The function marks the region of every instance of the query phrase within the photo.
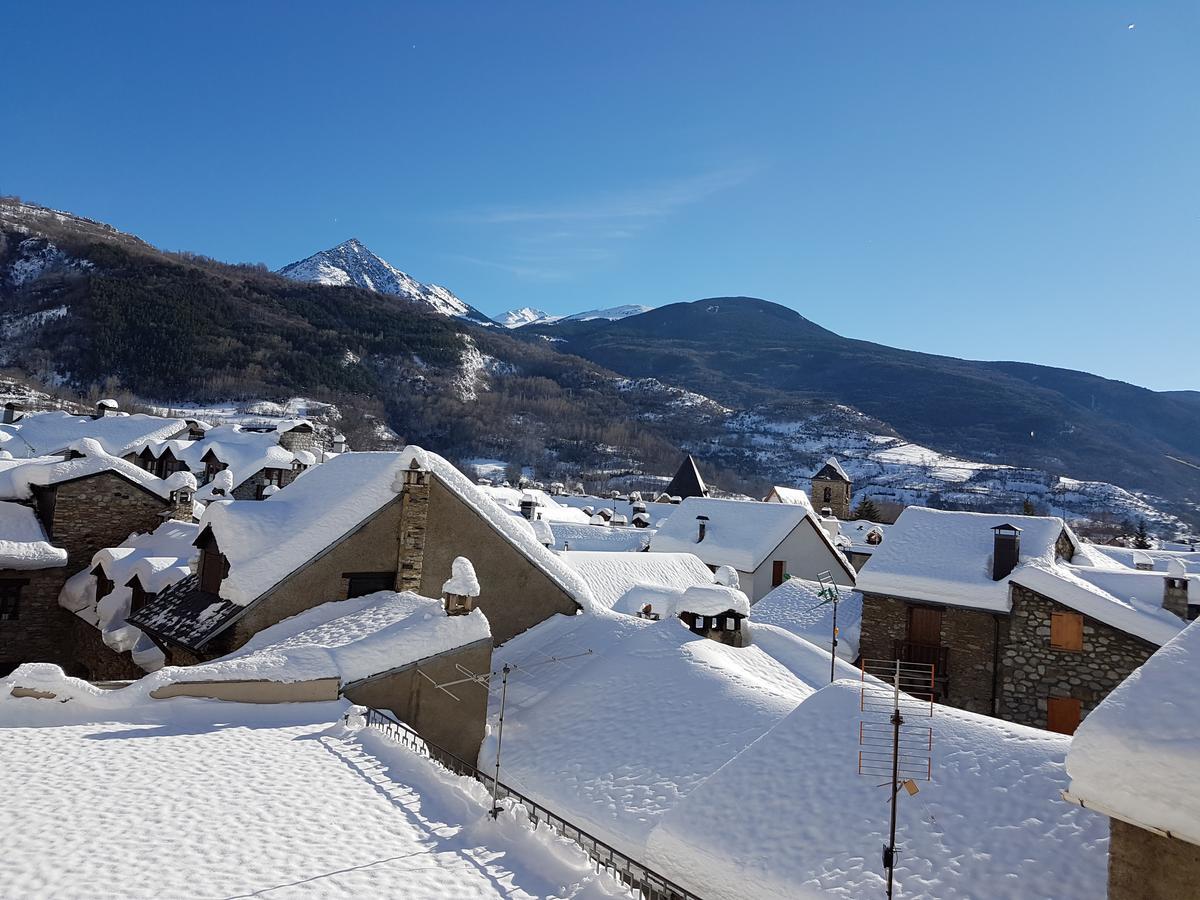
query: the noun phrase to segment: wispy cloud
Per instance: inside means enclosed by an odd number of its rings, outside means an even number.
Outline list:
[[[640,220],[664,217],[719,192],[741,185],[756,173],[758,165],[739,164],[680,179],[676,179],[579,200],[559,206],[519,206],[469,211],[454,217],[460,221],[488,224],[591,222],[614,220]],[[632,229],[628,226],[614,230],[628,237]]]

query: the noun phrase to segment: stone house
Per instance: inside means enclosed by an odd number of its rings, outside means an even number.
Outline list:
[[[538,542],[530,523],[500,507],[485,493],[438,456],[411,446],[401,453],[357,453],[341,455],[321,465],[261,504],[217,503],[207,509],[196,544],[200,551],[196,574],[171,587],[128,620],[160,644],[170,664],[186,664],[227,654],[274,623],[330,600],[346,599],[386,590],[409,591],[426,596],[436,595],[455,557],[470,557],[487,589],[476,602],[489,620],[494,641],[500,643],[556,614],[573,615],[583,604],[586,591],[575,574]]]
[[[863,599],[860,651],[864,659],[905,661],[932,666],[932,692],[940,703],[1069,734],[1111,691],[1186,623],[1186,614],[1163,604],[1171,596],[1168,582],[1158,574],[1122,570],[1078,540],[1060,518],[1003,516],[906,508],[858,576]]]
[[[855,570],[836,546],[808,504],[787,504],[690,497],[677,507],[650,539],[650,552],[693,553],[712,569],[727,565],[737,571],[741,587],[755,603],[790,576],[816,580],[822,572],[831,572],[836,583],[849,586],[855,583]]]
[[[0,473],[0,500],[6,512],[0,523],[0,546],[19,543],[25,556],[40,547],[39,565],[18,562],[0,568],[0,590],[6,601],[0,629],[0,665],[7,668],[24,661],[53,661],[74,674],[92,676],[96,670],[88,661],[114,655],[100,644],[94,629],[78,629],[76,619],[57,602],[68,576],[89,564],[93,555],[103,548],[117,544],[132,531],[152,530],[176,515],[191,516],[193,480],[189,474],[164,481],[104,452],[95,440],[76,443],[72,459],[43,458],[11,462]]]
[[[1200,686],[1194,676],[1200,663],[1200,629],[1194,623],[1155,653],[1138,671],[1138,677],[1125,681],[1093,713],[1076,733],[1065,763],[1071,781],[1063,799],[1110,817],[1107,897],[1111,900],[1188,900],[1196,896],[1200,877],[1200,760],[1195,748],[1200,741]]]

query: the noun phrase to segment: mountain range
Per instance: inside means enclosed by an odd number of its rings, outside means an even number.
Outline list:
[[[337,403],[362,449],[385,422],[404,440],[426,443],[462,460],[481,455],[533,465],[548,476],[590,474],[599,480],[670,474],[682,448],[696,454],[709,476],[728,489],[760,494],[769,483],[795,483],[830,451],[853,457],[855,479],[905,501],[1009,507],[1031,495],[1055,509],[1137,515],[1150,508],[1194,522],[1200,520],[1200,392],[1156,392],[1081,372],[1015,362],[982,362],[918,353],[843,337],[780,305],[756,298],[721,298],[548,317],[526,308],[493,321],[443,287],[420,283],[351,240],[273,272],[259,265],[231,265],[188,253],[167,253],[108,225],[11,199],[0,199],[0,361],[46,384],[110,392],[122,389],[162,403],[303,396]]]

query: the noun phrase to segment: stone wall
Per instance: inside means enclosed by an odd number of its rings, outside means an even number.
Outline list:
[[[1002,642],[1008,626],[1003,619],[985,611],[943,607],[941,645],[947,648],[947,672],[940,701],[954,707],[990,715],[994,710],[995,650],[998,628]],[[864,659],[890,660],[895,658],[894,642],[907,640],[908,634],[908,609],[911,604],[904,600],[877,594],[865,593],[859,652]]]
[[[1165,837],[1116,819],[1111,819],[1108,878],[1108,900],[1191,900],[1196,897],[1200,883],[1200,846],[1177,839]]]
[[[60,568],[39,570],[0,570],[0,580],[14,580],[26,583],[22,586],[17,619],[0,621],[0,675],[6,674],[23,662],[53,662],[65,668],[74,661],[71,650],[72,620],[78,618],[58,605],[58,596],[66,577],[66,569]]]
[[[133,661],[130,652],[118,653],[105,644],[98,628],[77,616],[63,610],[72,619],[71,634],[71,644],[72,664],[81,676],[96,681],[137,679],[145,675],[145,671]]]
[[[822,508],[828,506],[834,516],[844,521],[849,520],[850,516],[851,485],[841,480],[814,479],[811,483],[811,498],[814,509],[820,512]],[[831,497],[829,501],[824,500],[824,490],[827,486],[831,491]]]
[[[52,543],[68,551],[67,571],[73,573],[89,565],[94,554],[101,549],[119,545],[132,533],[146,533],[155,530],[164,520],[163,513],[169,508],[166,500],[108,471],[59,484],[50,489],[53,493],[53,519],[46,531],[51,532]]]
[[[1051,613],[1076,611],[1017,584],[1010,584],[1013,606],[1007,638],[1002,642],[1000,692],[998,715],[1004,719],[1041,728],[1047,727],[1047,697],[1071,697],[1081,701],[1081,715],[1085,716],[1111,691],[1156,650],[1156,646],[1089,617],[1083,617],[1083,651],[1056,650],[1050,646]]]

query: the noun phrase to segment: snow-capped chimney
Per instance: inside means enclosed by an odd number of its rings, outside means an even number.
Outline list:
[[[118,411],[119,407],[116,401],[110,398],[100,400],[96,405],[96,411],[93,418],[102,418],[108,415],[111,415]]]
[[[701,542],[705,539],[707,526],[709,519],[709,517],[705,515],[699,515],[696,517],[698,525],[698,532],[697,543]]]
[[[1168,573],[1164,580],[1164,589],[1163,608],[1185,620],[1189,620],[1189,582],[1187,578],[1187,567],[1183,562],[1177,559],[1172,559],[1168,565]]]
[[[520,501],[520,513],[526,519],[531,521],[534,517],[534,510],[536,506],[536,502],[532,495],[525,494]]]
[[[3,414],[3,424],[13,424],[22,418],[24,413],[24,406],[20,403],[16,401],[9,401],[4,405]]]
[[[451,577],[444,583],[442,591],[447,616],[468,615],[474,608],[476,600],[480,593],[480,586],[472,563],[466,557],[458,557],[453,560]]]
[[[334,453],[342,453],[346,451],[347,447],[347,440],[344,434],[336,433],[332,439],[330,451]]]
[[[1009,576],[1019,562],[1020,552],[1020,540],[1021,528],[1005,523],[992,528],[994,535],[994,542],[992,572],[993,581],[999,581]]]

